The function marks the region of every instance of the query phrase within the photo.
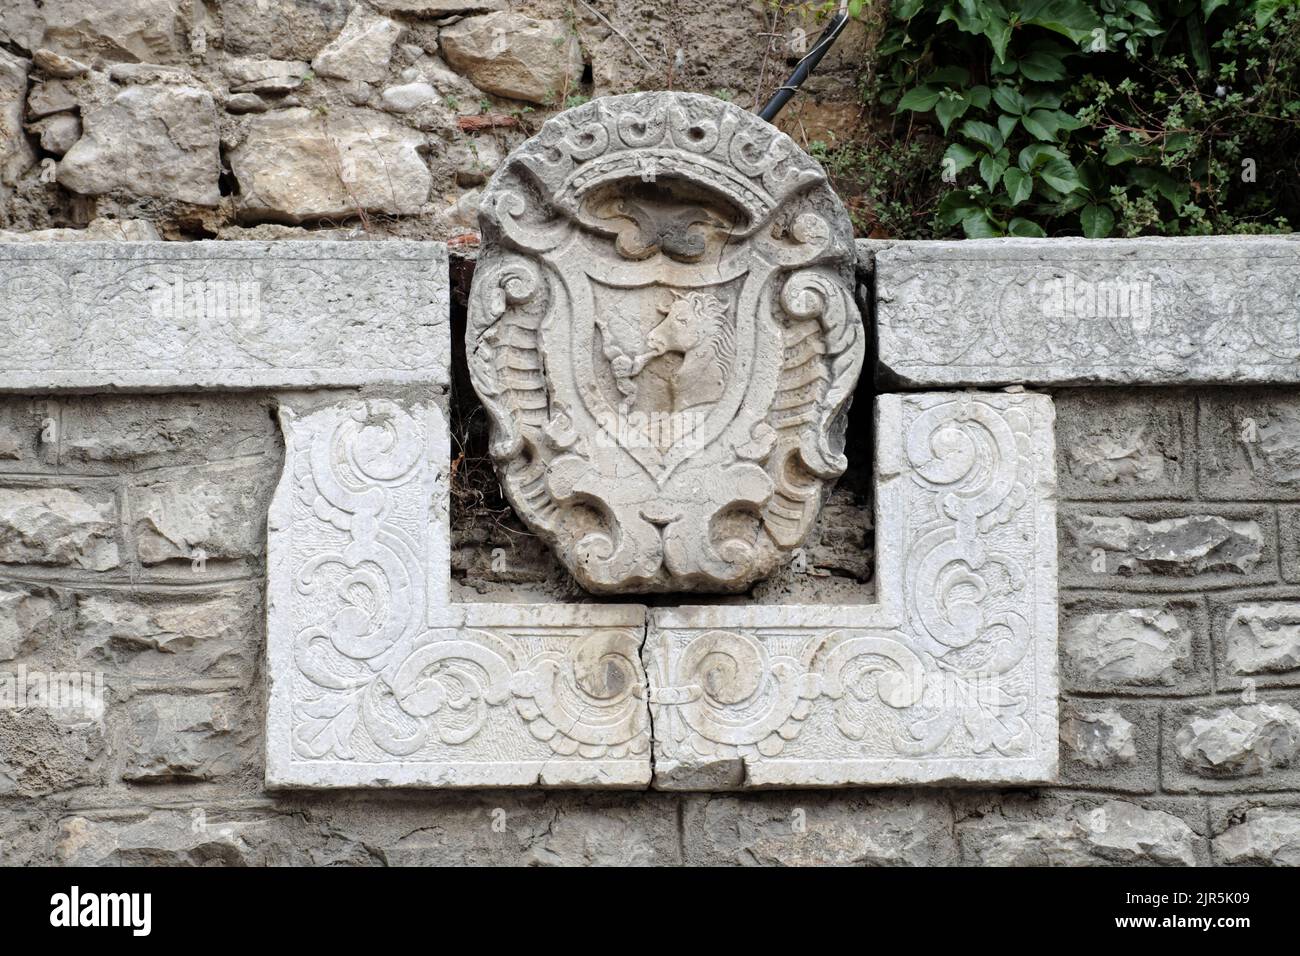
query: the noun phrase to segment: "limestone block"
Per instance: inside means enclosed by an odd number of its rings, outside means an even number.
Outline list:
[[[886,248],[863,247],[863,256],[874,256],[880,362],[889,373],[911,386],[1104,383],[1125,384],[1300,382],[1300,329],[1295,321],[1294,270],[1300,259],[1300,243],[1292,237],[1226,237],[1093,240],[1060,239],[1001,239],[889,244]]]
[[[383,13],[396,13],[439,18],[455,14],[481,13],[487,11],[497,11],[506,9],[506,0],[371,0],[371,6]]]
[[[29,654],[38,648],[50,648],[59,632],[59,602],[56,594],[46,589],[14,584],[2,584],[0,588],[0,661],[10,661]]]
[[[310,3],[271,3],[266,0],[223,0],[221,7],[221,24],[225,48],[229,53],[295,60],[310,60],[339,33],[356,4],[351,0],[314,0]]]
[[[264,59],[244,57],[229,57],[222,62],[222,69],[232,93],[258,93],[281,94],[290,92],[300,87],[311,69],[307,62],[292,60]]]
[[[439,37],[442,52],[452,67],[466,75],[480,89],[509,98],[560,105],[566,94],[577,90],[582,76],[584,64],[578,39],[566,22],[559,20],[538,20],[513,12],[494,12],[481,16],[468,17],[442,30]]]
[[[45,25],[43,45],[57,53],[88,60],[121,60],[154,63],[178,63],[189,53],[185,38],[190,4],[184,0],[96,0],[93,4],[78,0],[43,0],[40,13]]]
[[[1076,699],[1063,703],[1060,730],[1061,754],[1061,780],[1063,784],[1095,789],[1153,794],[1159,787],[1160,709],[1157,703],[1143,700],[1103,701]]]
[[[446,248],[438,243],[381,242],[226,242],[178,243],[0,244],[0,279],[10,292],[0,326],[0,392],[111,388],[146,389],[317,387],[400,382],[446,383],[449,347]]]
[[[36,156],[25,136],[22,125],[25,99],[27,95],[30,62],[0,49],[0,188],[14,185],[18,180],[36,161]]]
[[[950,782],[1024,782],[1052,780],[1057,772],[1057,723],[1054,462],[1051,402],[1044,395],[931,393],[878,397],[877,452],[878,604],[869,606],[689,606],[652,609],[645,654],[655,738],[655,786],[664,790]]]
[[[1173,737],[1173,746],[1184,767],[1193,773],[1211,778],[1257,776],[1277,770],[1294,768],[1300,755],[1300,713],[1286,703],[1261,703],[1234,707],[1208,708],[1187,715]]]
[[[402,31],[402,25],[383,16],[377,16],[361,4],[353,7],[340,34],[323,49],[312,61],[312,69],[319,75],[351,81],[380,83],[387,74],[394,46]]]
[[[1134,737],[1134,725],[1114,709],[1084,710],[1073,712],[1062,722],[1061,739],[1069,748],[1072,758],[1089,767],[1104,770],[1137,762],[1137,750]]]
[[[424,136],[381,112],[365,109],[340,108],[323,115],[303,107],[268,112],[251,120],[244,140],[229,153],[231,168],[240,185],[240,215],[246,219],[296,223],[323,218],[347,218],[371,211],[407,216],[419,212],[428,199],[432,177],[419,151],[425,144]]]
[[[56,114],[32,123],[29,129],[39,137],[42,149],[56,156],[62,156],[78,141],[82,133],[82,126],[78,117],[70,114]]]
[[[0,797],[40,797],[85,787],[102,786],[105,780],[106,738],[100,715],[86,710],[32,706],[15,709],[7,704],[0,708]],[[0,682],[14,679],[8,675],[1,675]]]
[[[199,87],[168,85],[127,86],[108,103],[83,110],[83,134],[58,163],[58,182],[72,191],[88,195],[116,192],[173,200],[204,206],[216,206],[221,199],[217,181],[221,170],[217,113],[212,95]]]
[[[166,477],[132,485],[128,492],[133,535],[141,564],[152,565],[178,560],[184,562],[254,558],[263,553],[264,529],[260,519],[273,477],[262,460],[198,466],[169,473]]]
[[[652,93],[601,99],[559,115],[509,157],[478,200],[483,243],[471,296],[466,348],[473,383],[491,418],[497,474],[518,515],[548,543],[581,585],[596,593],[744,590],[785,562],[809,533],[830,483],[844,471],[844,418],[867,343],[855,302],[851,222],[820,167],[771,126],[730,104],[695,94]]]
[[[93,571],[111,570],[121,565],[117,539],[117,506],[109,491],[60,487],[10,487],[0,488],[0,563],[72,566]]]
[[[1208,671],[1208,658],[1202,650],[1205,622],[1198,601],[1170,601],[1151,606],[1105,607],[1090,601],[1073,600],[1064,606],[1061,633],[1063,680],[1074,688],[1087,691],[1109,691],[1144,688],[1184,692],[1209,689],[1200,664]]]
[[[1120,800],[1110,800],[1095,806],[1078,805],[1044,819],[1006,822],[995,816],[962,827],[963,858],[969,863],[985,866],[1199,865],[1204,850],[1200,836],[1181,818],[1173,813]]]
[[[284,477],[272,502],[269,524],[268,621],[271,697],[267,731],[267,784],[272,787],[434,786],[439,787],[526,786],[633,787],[650,782],[650,730],[639,651],[644,629],[644,608],[630,605],[449,605],[446,473],[449,455],[445,412],[428,399],[346,399],[312,408],[281,407],[286,446]]]
[[[1300,603],[1289,601],[1239,603],[1225,608],[1218,622],[1221,629],[1222,662],[1228,674],[1240,677],[1279,675],[1300,670]],[[1291,674],[1293,681],[1298,675]]]
[[[1300,866],[1300,812],[1292,808],[1255,807],[1246,811],[1242,820],[1232,825],[1212,840],[1216,863],[1232,865]]]
[[[1196,460],[1201,495],[1208,499],[1236,500],[1300,498],[1300,405],[1291,389],[1223,389],[1198,397],[1200,412],[1198,418],[1199,450]]]
[[[181,695],[176,693],[137,697],[129,706],[126,740],[127,760],[121,777],[128,782],[146,783],[211,781],[231,773],[245,761],[246,746],[252,727],[246,717],[246,703],[233,694]]]
[[[1181,499],[1193,496],[1196,454],[1194,427],[1197,415],[1194,400],[1187,394],[1170,390],[1118,393],[1093,389],[1073,389],[1056,394],[1057,436],[1062,497],[1079,500],[1100,499],[1140,500],[1145,499]]]

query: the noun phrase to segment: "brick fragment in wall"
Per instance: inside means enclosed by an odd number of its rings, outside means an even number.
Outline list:
[[[1058,478],[1063,498],[1084,500],[1121,499],[1125,500],[1190,498],[1194,492],[1193,478],[1195,406],[1189,394],[1177,391],[1141,392],[1105,389],[1068,389],[1056,394]]]
[[[1189,823],[1188,818],[1169,809],[1117,799],[1101,801],[1093,799],[1074,800],[1063,795],[1049,815],[1035,816],[1019,813],[1013,816],[991,815],[972,822],[959,823],[957,827],[964,863],[985,866],[1133,866],[1137,865],[1190,866],[1205,864],[1208,851],[1203,836]]]
[[[953,808],[942,792],[895,790],[870,793],[841,794],[823,792],[693,796],[686,799],[682,824],[684,831],[688,864],[707,866],[732,865],[778,865],[933,866],[957,863]]]
[[[1075,504],[1062,507],[1060,525],[1060,569],[1063,584],[1092,588],[1139,580],[1141,587],[1151,589],[1197,589],[1208,586],[1263,583],[1274,580],[1274,516],[1270,508],[1226,507],[1191,512],[1158,506],[1133,505],[1129,506]]]
[[[1113,596],[1070,596],[1064,596],[1059,634],[1063,680],[1070,689],[1085,691],[1135,691],[1150,690],[1162,693],[1195,693],[1209,690],[1209,665],[1205,647],[1205,615],[1200,601],[1134,595],[1131,603],[1116,604]]]
[[[32,705],[20,708],[0,707],[0,797],[43,797],[85,787],[101,787],[106,781],[107,742],[101,715],[88,708],[57,708],[33,704],[32,672],[5,669],[0,669],[0,695],[6,694],[5,685],[13,686],[20,677],[27,680],[26,703]]]
[[[253,585],[214,592],[191,593],[168,591],[150,593],[110,591],[78,594],[76,601],[74,636],[77,660],[115,673],[153,679],[238,678],[249,680],[255,671],[263,627],[263,607],[259,588]]]
[[[11,661],[51,647],[59,637],[60,602],[56,593],[50,589],[16,583],[0,583],[0,662]]]
[[[133,808],[68,815],[59,820],[53,844],[53,862],[64,865],[92,866],[245,866],[366,865],[378,862],[364,844],[315,826],[301,815],[201,807],[174,810]]]
[[[1242,687],[1244,678],[1252,678],[1258,686],[1283,686],[1300,682],[1300,600],[1228,600],[1216,606],[1214,614],[1215,639],[1221,690],[1236,690]]]
[[[1162,784],[1169,792],[1197,792],[1293,789],[1300,785],[1300,715],[1293,700],[1259,700],[1253,703],[1221,701],[1167,706],[1162,722]]]
[[[132,530],[142,565],[156,565],[164,562],[256,558],[264,551],[267,503],[278,476],[263,462],[254,461],[198,466],[166,472],[165,477],[146,475],[134,480],[128,491]]]
[[[1300,808],[1259,806],[1245,810],[1219,834],[1213,838],[1212,845],[1215,862],[1224,865],[1284,866],[1300,866]]]
[[[150,694],[136,697],[127,708],[128,725],[124,742],[127,757],[121,779],[136,783],[203,782],[222,778],[239,769],[251,756],[251,742],[261,728],[244,702],[235,694]]]
[[[1060,781],[1065,784],[1105,790],[1115,790],[1139,793],[1155,791],[1158,787],[1159,705],[1153,702],[1074,700],[1063,702],[1060,721],[1061,761]]]
[[[1300,498],[1300,397],[1291,389],[1210,390],[1199,398],[1200,411],[1198,421],[1199,449],[1197,459],[1200,492],[1203,497],[1214,500],[1239,500]]]
[[[201,396],[131,396],[72,397],[59,401],[58,444],[46,447],[46,460],[57,461],[61,469],[98,473],[140,470],[258,456],[280,457],[282,444],[268,399],[243,395]],[[271,471],[277,466],[272,461],[260,466]]]
[[[0,487],[0,563],[66,566],[92,571],[104,571],[119,567],[121,560],[117,539],[118,510],[113,490],[103,487],[74,488],[58,486],[28,487],[10,484]]]

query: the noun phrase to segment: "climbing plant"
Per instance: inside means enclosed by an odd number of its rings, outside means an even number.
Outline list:
[[[876,19],[880,36],[863,87],[877,121],[861,142],[826,145],[819,153],[831,170],[861,189],[856,209],[861,228],[876,235],[995,236],[1187,234],[1290,231],[1300,214],[1300,2],[1291,0],[894,0],[888,4],[850,3],[851,12]],[[904,182],[891,180],[887,171],[910,157],[926,162],[924,170],[897,170]]]

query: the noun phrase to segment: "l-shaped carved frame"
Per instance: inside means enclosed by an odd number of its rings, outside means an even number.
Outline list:
[[[450,354],[446,247],[431,243],[223,243],[0,246],[0,275],[21,294],[7,305],[18,347],[0,350],[0,392],[265,388],[277,392],[286,460],[268,519],[268,652],[267,783],[278,788],[547,786],[692,789],[941,783],[1051,782],[1057,766],[1056,572],[1053,410],[1049,397],[1020,391],[887,394],[876,398],[877,604],[862,606],[701,606],[456,604],[449,597],[447,384]],[[76,317],[66,337],[54,342],[42,325],[52,312]]]

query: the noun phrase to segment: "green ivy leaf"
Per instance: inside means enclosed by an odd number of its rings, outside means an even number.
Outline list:
[[[973,212],[980,209],[968,190],[963,189],[952,191],[946,194],[940,202],[935,216],[940,224],[949,227],[957,225]]]
[[[941,124],[945,134],[948,132],[950,124],[956,119],[960,118],[969,108],[969,103],[964,99],[956,97],[941,97],[935,107],[935,112]]]
[[[1081,223],[1084,236],[1088,238],[1103,238],[1109,235],[1114,225],[1114,215],[1108,206],[1096,204],[1088,204],[1081,210]]]
[[[967,238],[994,238],[1000,234],[984,210],[980,210],[970,214],[961,220],[963,230]]]
[[[1043,110],[1033,110],[1029,115],[1021,117],[1021,121],[1027,131],[1038,140],[1053,141],[1060,125],[1053,111]]]
[[[1004,138],[996,128],[986,123],[972,120],[968,120],[961,125],[961,133],[968,138],[984,146],[992,152],[996,152],[1004,144]]]
[[[985,155],[980,159],[979,168],[980,174],[991,193],[1001,179],[1003,173],[1007,168],[1007,162],[992,156]]]
[[[960,172],[971,166],[977,158],[977,153],[963,144],[957,143],[951,143],[944,154],[944,160],[949,161],[954,172]]]
[[[1039,82],[1050,82],[1064,79],[1066,75],[1065,65],[1059,57],[1043,51],[1036,51],[1018,60],[1020,72],[1028,79]]]
[[[1000,85],[991,92],[993,99],[1001,110],[1017,116],[1027,111],[1027,104],[1025,99],[1018,90],[1006,85]]]
[[[896,112],[907,110],[926,112],[933,110],[940,97],[941,91],[928,86],[920,86],[906,92],[900,100]]]
[[[1004,114],[998,117],[997,124],[999,131],[1005,140],[1010,137],[1016,126],[1018,121],[1018,117]]]
[[[1047,160],[1039,171],[1040,178],[1054,189],[1061,193],[1069,193],[1079,188],[1081,184],[1077,172],[1072,164],[1064,158],[1055,157]]]

